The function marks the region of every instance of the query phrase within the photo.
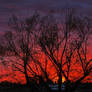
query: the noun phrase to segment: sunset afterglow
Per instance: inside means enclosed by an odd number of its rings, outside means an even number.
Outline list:
[[[23,92],[78,92],[82,92],[86,89],[86,85],[90,89],[86,92],[91,92],[92,88],[92,12],[92,0],[0,0],[0,92],[19,92],[23,90]],[[85,87],[83,91],[81,91],[81,86]]]

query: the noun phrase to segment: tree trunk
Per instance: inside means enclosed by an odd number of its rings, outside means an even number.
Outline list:
[[[59,76],[58,83],[58,91],[61,92],[62,90],[61,91],[62,81],[62,75],[61,74],[62,70],[60,66]]]
[[[24,70],[26,82],[26,85],[29,85],[29,78],[27,72],[27,64],[28,58],[26,58],[28,57],[24,58]]]
[[[26,64],[24,64],[24,70],[26,82],[27,85],[29,85],[29,78],[28,77]]]

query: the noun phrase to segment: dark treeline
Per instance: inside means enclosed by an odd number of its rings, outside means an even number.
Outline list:
[[[8,24],[11,29],[11,31],[9,31],[5,32],[3,36],[1,36],[0,47],[0,54],[1,64],[5,67],[11,67],[12,71],[14,74],[13,78],[15,79],[15,76],[19,76],[15,73],[17,71],[21,73],[25,76],[26,84],[27,87],[30,88],[30,92],[51,92],[51,90],[49,86],[50,84],[54,84],[55,79],[58,86],[58,92],[74,92],[81,82],[86,81],[87,81],[87,77],[91,75],[92,69],[92,58],[88,58],[89,53],[88,52],[89,47],[88,44],[90,36],[92,32],[92,27],[91,29],[92,23],[92,19],[86,16],[80,16],[72,9],[67,9],[63,17],[64,18],[60,20],[56,19],[53,15],[42,16],[37,13],[34,14],[30,17],[23,20],[24,19],[19,19],[18,17],[13,15],[9,20]],[[62,90],[63,82],[63,78],[65,78],[65,86],[64,90]]]
[[[35,89],[30,88],[25,84],[12,83],[5,81],[7,82],[4,82],[0,83],[0,92],[21,92],[19,91],[24,92],[37,92],[37,90]],[[81,83],[79,87],[78,87],[76,91],[81,92],[91,92],[92,88],[92,83]],[[52,92],[58,92],[56,91],[49,91]],[[44,92],[47,90],[45,88]],[[42,92],[41,90],[40,92]]]

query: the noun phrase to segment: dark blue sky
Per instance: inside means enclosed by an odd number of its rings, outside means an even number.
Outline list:
[[[23,17],[31,15],[31,13],[35,12],[33,11],[38,11],[45,14],[46,12],[46,14],[50,13],[51,10],[54,10],[54,14],[56,14],[58,16],[63,12],[65,8],[70,7],[77,8],[79,12],[83,14],[92,15],[92,0],[0,0],[0,31],[4,31],[7,30],[7,25],[9,17],[13,14],[15,14],[19,16],[25,16]]]

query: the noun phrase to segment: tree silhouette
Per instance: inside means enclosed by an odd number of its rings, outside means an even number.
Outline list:
[[[39,92],[50,91],[49,88],[49,84],[52,83],[52,79],[49,77],[52,76],[50,72],[48,72],[48,64],[51,68],[52,67],[56,74],[53,74],[53,78],[58,77],[57,81],[58,85],[58,91],[61,92],[74,92],[77,87],[80,83],[84,81],[85,78],[91,74],[92,70],[92,59],[88,59],[88,54],[87,49],[88,51],[88,45],[89,37],[91,33],[91,28],[92,24],[90,19],[88,17],[78,16],[72,9],[68,9],[66,13],[62,23],[60,23],[56,20],[54,16],[51,15],[47,16],[40,16],[37,14],[35,14],[29,18],[24,21],[19,21],[19,19],[15,16],[12,17],[9,22],[10,27],[12,27],[14,31],[9,31],[5,33],[0,48],[2,48],[1,54],[3,53],[4,56],[10,56],[12,57],[7,59],[9,60],[2,59],[2,64],[3,62],[8,65],[9,62],[11,62],[12,68],[15,72],[15,70],[19,71],[25,75],[26,82],[28,86],[31,84],[32,88]],[[63,76],[65,79],[65,90],[62,90],[63,81],[62,80]],[[44,58],[41,57],[44,56]]]
[[[46,59],[45,62],[45,67],[42,66],[41,62],[38,58],[38,53],[42,54],[40,53],[42,52],[37,52],[38,50],[36,47],[35,43],[34,34],[36,30],[37,24],[38,26],[40,16],[37,13],[35,14],[29,18],[23,21],[19,20],[16,15],[15,17],[14,14],[11,19],[9,21],[9,25],[12,29],[12,31],[8,31],[4,34],[3,38],[1,45],[1,49],[2,47],[1,55],[4,55],[4,58],[2,58],[2,64],[6,66],[5,67],[10,65],[12,68],[13,72],[16,71],[14,72],[18,71],[25,75],[26,83],[29,87],[31,83],[31,86],[33,86],[40,90],[42,90],[38,88],[41,88],[37,86],[38,84],[37,85],[38,81],[40,84],[41,82],[45,83],[44,77],[48,81],[46,87],[48,87],[48,82],[52,82],[49,78],[47,72],[47,63],[48,63]],[[5,57],[8,57],[8,60],[5,59]],[[2,54],[3,52],[5,53],[3,54]],[[40,75],[39,73],[40,71]],[[15,76],[17,76],[16,74]],[[4,48],[4,51],[3,50]]]
[[[53,63],[53,67],[55,67],[57,71],[58,81],[58,91],[60,92],[63,90],[61,89],[62,83],[62,76],[64,76],[66,80],[65,91],[66,92],[73,92],[77,87],[81,81],[88,76],[91,72],[91,63],[92,59],[88,60],[87,57],[87,44],[88,38],[91,32],[91,22],[86,18],[78,16],[72,12],[74,11],[70,9],[69,9],[66,14],[65,19],[64,26],[62,23],[61,27],[61,31],[58,26],[58,25],[55,20],[52,16],[45,16],[42,20],[40,25],[40,29],[41,33],[39,38],[38,43],[42,50],[45,54],[51,61]],[[73,72],[74,71],[75,73],[81,71],[81,74],[83,71],[83,75],[81,77],[81,75],[77,77],[72,75],[74,77],[76,77],[77,78],[71,81],[71,76],[70,76]],[[78,63],[80,63],[80,68],[81,66],[82,70],[74,69]],[[74,81],[74,85],[72,85],[72,81]],[[85,67],[89,67],[88,69]]]

